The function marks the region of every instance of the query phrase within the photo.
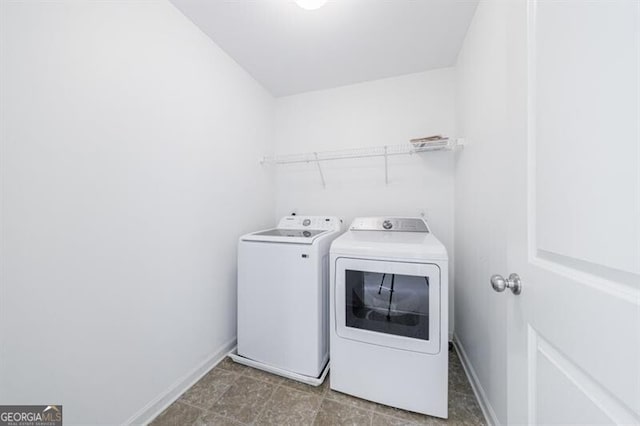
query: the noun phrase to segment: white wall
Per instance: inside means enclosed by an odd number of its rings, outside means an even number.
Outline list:
[[[2,260],[0,308],[0,404],[64,404],[65,424],[121,423],[235,339],[236,239],[241,233],[271,225],[274,215],[273,173],[259,165],[257,157],[273,152],[273,98],[168,2],[2,2],[1,34],[2,116]]]
[[[435,134],[455,136],[454,107],[454,69],[440,69],[421,73],[280,98],[276,102],[276,152],[280,154],[296,153],[408,143],[409,139]],[[286,215],[293,211],[303,214],[335,215],[344,219],[346,228],[355,216],[417,216],[424,212],[435,234],[446,246],[453,262],[453,242],[454,154],[450,152],[434,152],[411,156],[389,157],[389,184],[385,185],[384,158],[344,160],[322,163],[327,189],[322,188],[321,181],[315,164],[279,165],[276,173],[277,191],[277,216]],[[450,304],[452,317],[453,295],[451,291]],[[449,324],[453,330],[453,317]]]
[[[456,323],[455,336],[470,364],[492,420],[507,424],[507,349],[506,310],[507,294],[493,292],[489,280],[492,274],[508,275],[507,264],[507,228],[509,164],[509,141],[505,135],[509,127],[507,105],[508,28],[509,23],[508,2],[491,0],[480,2],[458,58],[456,73],[457,96],[456,101],[458,134],[468,143],[464,150],[458,154],[456,165],[455,228]]]

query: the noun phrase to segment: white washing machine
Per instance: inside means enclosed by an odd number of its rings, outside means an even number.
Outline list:
[[[320,385],[326,374],[329,355],[328,319],[329,313],[329,250],[331,242],[341,233],[341,222],[337,217],[314,216],[289,216],[282,219],[276,228],[252,233],[241,237],[238,250],[238,311],[237,354],[231,355],[235,361],[313,385]]]
[[[331,247],[330,325],[331,389],[398,408],[444,418],[448,417],[448,257],[445,248],[430,232],[426,221],[421,218],[358,218],[353,221],[349,231],[335,240]]]

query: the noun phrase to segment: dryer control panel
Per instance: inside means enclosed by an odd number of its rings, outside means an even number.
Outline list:
[[[281,219],[278,225],[278,228],[285,229],[302,229],[325,230],[340,230],[341,226],[341,221],[337,217],[323,216],[286,216]]]
[[[426,221],[422,218],[400,217],[362,217],[354,219],[349,230],[358,231],[388,231],[411,232],[430,232]]]

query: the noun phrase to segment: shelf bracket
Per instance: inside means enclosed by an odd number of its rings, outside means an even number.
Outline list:
[[[317,152],[314,152],[315,160],[317,165],[321,180],[323,188],[326,188],[326,185],[324,177]]]
[[[385,144],[384,148],[384,152],[385,170],[385,184],[388,185],[388,148]]]

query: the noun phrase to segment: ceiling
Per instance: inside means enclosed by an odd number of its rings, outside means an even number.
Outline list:
[[[198,26],[248,72],[276,97],[417,72],[454,65],[458,53],[477,4],[477,0],[330,0],[322,8],[311,11],[302,9],[292,0],[171,0],[173,4]]]

